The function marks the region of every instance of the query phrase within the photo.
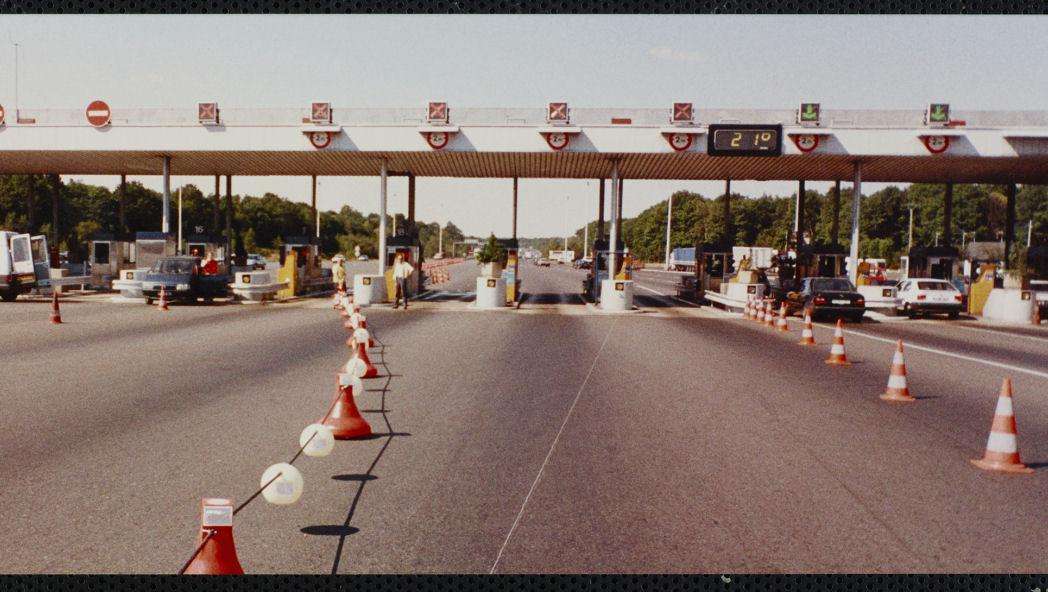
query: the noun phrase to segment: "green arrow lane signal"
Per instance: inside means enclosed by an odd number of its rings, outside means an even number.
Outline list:
[[[932,104],[929,113],[929,120],[935,122],[942,122],[947,121],[949,106],[946,104]]]
[[[819,117],[819,104],[815,103],[802,103],[800,115],[801,121],[818,121]]]

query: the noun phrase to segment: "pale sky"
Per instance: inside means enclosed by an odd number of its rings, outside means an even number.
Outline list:
[[[445,100],[453,107],[542,107],[550,100],[565,99],[574,107],[668,107],[673,101],[690,100],[699,108],[794,108],[801,99],[820,101],[825,108],[919,108],[938,99],[957,109],[1048,109],[1048,16],[943,17],[889,16],[434,16],[140,16],[0,16],[0,104],[14,107],[14,42],[20,45],[18,105],[23,108],[81,108],[94,98],[104,98],[113,108],[193,106],[197,101],[217,100],[221,107],[304,107],[320,97],[337,107],[420,107],[430,100]],[[417,217],[422,220],[453,221],[470,234],[507,236],[510,230],[511,180],[417,179]],[[561,235],[596,217],[597,188],[593,180],[520,180],[519,236]],[[318,202],[322,209],[339,209],[344,203],[368,213],[378,210],[378,179],[321,177]],[[623,215],[631,216],[681,188],[716,196],[723,183],[626,181]],[[309,178],[234,177],[234,192],[260,195],[268,190],[302,202],[309,200]],[[733,190],[753,195],[793,193],[795,183],[734,182]],[[390,212],[406,211],[406,180],[390,179]],[[505,216],[477,206],[496,195],[504,196]],[[209,192],[213,178],[173,177],[174,187],[191,181]],[[87,182],[114,186],[116,177],[78,177]],[[160,177],[131,177],[159,190]],[[826,183],[809,183],[810,188],[825,190]],[[864,184],[865,193],[882,185]]]

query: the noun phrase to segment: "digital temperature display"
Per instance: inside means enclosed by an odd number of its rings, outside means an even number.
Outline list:
[[[717,124],[709,124],[707,153],[712,156],[781,156],[782,125],[776,125]]]

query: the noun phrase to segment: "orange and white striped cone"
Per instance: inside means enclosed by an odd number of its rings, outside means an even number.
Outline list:
[[[333,295],[332,307],[336,310],[343,308],[342,303],[343,298],[345,294],[342,286],[340,285]]]
[[[783,304],[780,309],[779,316],[776,322],[776,329],[780,332],[789,332],[789,327],[787,319],[787,308],[785,304]]]
[[[756,313],[753,319],[760,323],[764,323],[765,309],[759,302],[755,302]]]
[[[893,356],[891,368],[886,390],[879,398],[887,401],[910,402],[917,400],[909,393],[907,382],[907,372],[904,360],[902,340],[898,340],[896,350]]]
[[[1012,402],[1012,386],[1010,378],[1005,378],[1002,384],[983,459],[971,459],[972,464],[984,470],[1013,473],[1033,473],[1031,469],[1021,462],[1017,442],[1017,429]]]
[[[160,291],[158,303],[158,310],[164,311],[168,311],[169,307],[166,295],[166,290],[164,286],[162,286]]]
[[[810,312],[806,311],[804,319],[804,327],[802,331],[802,339],[798,343],[798,344],[807,346],[816,345],[814,337],[812,320],[811,317]]]
[[[824,362],[833,365],[851,365],[847,358],[844,344],[843,327],[843,323],[839,318],[835,330],[829,358]]]
[[[765,325],[766,327],[774,329],[776,324],[776,321],[774,309],[772,302],[770,300],[766,303],[765,310]]]

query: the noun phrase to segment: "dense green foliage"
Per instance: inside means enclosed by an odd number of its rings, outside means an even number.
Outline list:
[[[0,175],[0,228],[51,235],[52,197],[57,190],[59,199],[58,245],[74,257],[85,254],[86,242],[95,232],[120,233],[118,194],[106,188],[75,182],[62,183],[55,175]],[[250,252],[265,252],[279,247],[287,236],[309,236],[315,233],[315,222],[309,205],[290,201],[271,193],[262,196],[234,195],[232,225],[235,244]],[[377,256],[377,230],[380,217],[376,214],[365,215],[345,205],[340,211],[321,211],[320,250],[329,257],[339,251],[351,257],[356,245],[371,258]],[[181,187],[183,206],[183,231],[186,236],[199,233],[221,235],[225,227],[225,199],[217,200],[214,195],[206,196],[194,184]],[[160,230],[162,199],[159,193],[146,188],[136,181],[126,184],[125,215],[127,232]],[[429,256],[438,251],[438,223],[416,222],[424,253]],[[453,223],[445,226],[443,236],[448,251],[452,242],[462,240],[463,234]],[[172,228],[177,224],[177,193],[180,189],[173,189]],[[404,229],[405,217],[397,213],[396,225]],[[391,217],[386,223],[391,229],[394,223]]]

